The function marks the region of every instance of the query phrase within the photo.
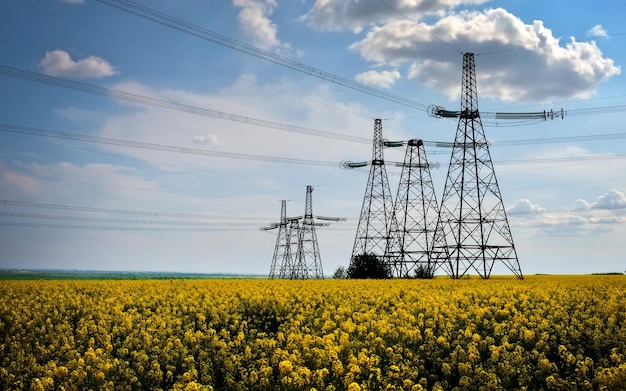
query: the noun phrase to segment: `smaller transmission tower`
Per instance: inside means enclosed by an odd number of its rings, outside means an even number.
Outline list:
[[[289,230],[286,212],[286,200],[281,200],[281,214],[280,221],[278,224],[278,231],[276,243],[271,265],[269,276],[270,279],[277,278],[284,278],[283,273],[286,265],[290,264],[291,255],[289,249]]]
[[[384,144],[381,119],[375,119],[374,126],[373,152],[368,181],[366,188],[350,262],[352,263],[356,256],[367,253],[380,257],[384,257],[387,246],[388,236],[393,218],[393,201],[388,180],[383,153]]]
[[[299,231],[298,247],[295,262],[294,261],[297,279],[307,279],[311,278],[318,279],[323,279],[323,273],[317,238],[312,210],[312,195],[313,187],[309,185],[306,189],[305,213]]]
[[[306,191],[305,212],[304,216],[287,217],[286,210],[286,201],[281,201],[281,218],[279,223],[273,223],[261,230],[270,230],[278,228],[278,233],[270,270],[269,278],[294,279],[320,279],[324,278],[315,226],[326,226],[333,222],[347,221],[345,217],[314,216],[312,209],[312,198],[313,186],[307,186]],[[324,221],[315,223],[315,219]]]
[[[296,261],[296,256],[299,250],[300,244],[299,237],[300,239],[300,225],[299,218],[290,218],[287,240],[288,255],[287,260],[281,267],[281,272],[279,278],[284,279],[304,279],[302,271],[299,269],[299,265]]]
[[[463,57],[463,67],[461,101],[458,124],[434,238],[433,253],[437,256],[438,261],[447,263],[449,275],[454,278],[462,278],[469,270],[474,270],[484,279],[488,279],[496,261],[504,263],[509,270],[519,278],[523,278],[493,165],[479,112],[474,57],[474,53],[465,53]]]
[[[423,141],[418,139],[413,139],[408,141],[394,208],[395,218],[392,222],[387,246],[386,257],[392,268],[394,276],[402,278],[411,277],[411,273],[418,272],[420,276],[434,276],[437,266],[436,259],[432,257],[431,250],[439,209],[427,159]]]

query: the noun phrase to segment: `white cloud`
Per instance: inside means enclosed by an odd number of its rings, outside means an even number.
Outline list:
[[[112,76],[118,73],[116,69],[107,60],[94,56],[90,56],[76,61],[72,59],[67,52],[60,50],[55,50],[51,51],[47,51],[45,57],[40,61],[39,65],[45,74],[52,76],[67,76],[81,78],[100,78]]]
[[[540,20],[527,25],[516,16],[501,8],[476,12],[465,11],[445,16],[433,24],[419,23],[403,20],[392,21],[382,26],[372,28],[363,39],[351,45],[350,49],[357,53],[364,59],[379,65],[387,64],[395,67],[410,63],[408,77],[444,92],[452,99],[458,99],[462,60],[459,51],[486,55],[476,56],[476,70],[479,93],[483,96],[509,101],[545,101],[557,98],[585,97],[593,92],[597,84],[621,72],[612,59],[606,58],[594,42],[578,42],[571,38],[564,46]]]
[[[71,4],[84,4],[85,2],[85,0],[61,0],[62,3]]]
[[[611,232],[626,223],[626,196],[623,192],[613,189],[598,197],[593,203],[582,199],[577,199],[572,207],[561,209],[547,210],[533,203],[527,199],[519,199],[508,211],[516,226],[536,228],[536,236],[589,236],[594,234]]]
[[[604,38],[608,37],[608,32],[601,26],[603,25],[598,24],[593,27],[589,30],[587,31],[587,35],[588,37],[599,38]]]
[[[384,88],[388,88],[392,86],[401,76],[397,70],[387,71],[381,71],[371,70],[366,72],[362,73],[356,75],[356,80],[361,83],[367,85],[371,85],[380,87]]]
[[[193,137],[193,142],[194,144],[205,145],[219,145],[220,143],[219,138],[217,135],[213,134],[203,134],[201,135],[197,135]]]
[[[233,0],[233,5],[242,8],[238,16],[239,26],[244,33],[253,40],[254,44],[265,50],[280,48],[281,46],[288,47],[281,43],[277,36],[278,26],[269,19],[277,5],[276,0]]]
[[[534,204],[528,199],[520,199],[514,203],[511,207],[507,209],[507,213],[511,215],[519,215],[522,217],[531,217],[532,214],[541,213],[545,209],[538,205]]]
[[[323,0],[317,0],[312,8],[298,19],[306,22],[312,27],[320,30],[333,31],[340,31],[348,28],[358,34],[366,26],[404,17],[415,20],[426,15],[452,9],[460,5],[473,5],[485,3],[490,0],[439,0],[425,1],[403,0],[369,1]]]

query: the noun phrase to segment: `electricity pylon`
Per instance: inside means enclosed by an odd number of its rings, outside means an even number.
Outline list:
[[[420,276],[433,276],[437,268],[436,260],[431,255],[431,249],[438,216],[439,208],[430,172],[430,167],[426,157],[423,140],[413,139],[407,142],[406,152],[394,207],[394,214],[395,218],[392,222],[386,252],[386,257],[392,268],[393,276],[402,278],[411,277],[411,273],[418,272]]]
[[[465,53],[463,57],[461,103],[458,125],[434,237],[433,252],[439,262],[446,262],[447,272],[452,278],[462,278],[469,270],[475,270],[484,280],[490,277],[495,261],[503,262],[512,273],[519,278],[523,278],[493,165],[478,108],[477,90],[474,57],[474,53]]]
[[[316,224],[313,219],[312,206],[312,196],[313,186],[307,186],[306,191],[305,213],[299,231],[297,255],[294,261],[294,269],[296,273],[296,279],[307,279],[311,278],[318,279],[323,279],[323,272],[315,227]]]
[[[350,262],[352,263],[356,256],[367,253],[380,257],[384,257],[387,245],[389,231],[393,218],[393,201],[386,171],[383,153],[384,142],[382,132],[382,119],[375,119],[374,128],[373,150],[368,181],[366,188]]]
[[[278,233],[269,275],[269,278],[294,279],[324,279],[323,271],[315,227],[326,226],[331,222],[347,221],[344,217],[314,216],[312,210],[312,198],[313,186],[307,186],[306,191],[305,212],[304,216],[287,217],[285,200],[281,200],[281,218],[279,223],[273,223],[261,230],[270,230],[278,228]],[[315,218],[326,222],[315,222]]]
[[[280,222],[277,226],[278,230],[277,238],[273,257],[269,274],[269,278],[284,278],[283,273],[286,265],[289,265],[291,256],[289,246],[289,234],[290,230],[287,224],[288,224],[286,212],[286,200],[281,200],[281,213]]]

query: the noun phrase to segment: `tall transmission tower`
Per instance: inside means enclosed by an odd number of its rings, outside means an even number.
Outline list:
[[[475,271],[486,280],[491,274],[495,262],[503,262],[512,273],[519,278],[523,278],[493,165],[478,108],[477,90],[474,57],[474,53],[464,53],[463,60],[461,102],[458,125],[434,237],[433,252],[439,262],[447,262],[448,274],[454,278],[461,278],[471,270]]]
[[[390,227],[393,220],[393,201],[388,180],[383,154],[384,142],[382,132],[382,119],[375,119],[374,127],[373,150],[368,181],[366,188],[350,262],[352,263],[356,256],[367,253],[381,257],[385,255]]]
[[[431,256],[431,249],[439,212],[439,208],[430,172],[430,166],[427,160],[423,140],[413,139],[407,142],[406,152],[394,207],[395,218],[392,222],[390,230],[386,253],[386,257],[392,268],[393,275],[402,278],[410,277],[412,272],[419,271],[422,276],[433,276],[437,268],[436,259]]]
[[[316,224],[313,219],[312,206],[312,197],[313,187],[309,185],[306,189],[305,213],[299,230],[298,243],[298,247],[296,257],[294,261],[295,279],[307,279],[312,278],[319,279],[323,279],[323,272],[315,227]]]

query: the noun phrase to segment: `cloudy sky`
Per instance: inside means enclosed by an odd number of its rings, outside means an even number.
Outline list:
[[[382,118],[385,139],[453,142],[457,121],[428,117],[427,106],[434,104],[453,110],[459,109],[462,53],[475,53],[479,107],[522,270],[525,274],[612,272],[626,270],[623,240],[626,232],[626,151],[623,115],[626,108],[624,3],[618,0],[569,2],[462,0],[411,1],[407,0],[234,0],[230,1],[2,0],[0,10],[0,268],[25,268],[247,273],[269,273],[277,232],[260,229],[280,219],[280,200],[287,200],[287,215],[303,215],[306,185],[313,185],[313,214],[347,218],[316,230],[325,274],[349,263],[369,169],[341,169],[340,161],[371,161],[374,118]],[[427,146],[428,161],[441,164],[430,172],[439,197],[443,191],[451,149]],[[543,121],[494,119],[493,112],[531,112],[564,108],[566,118]],[[403,161],[404,148],[385,149],[386,162]],[[389,181],[394,195],[401,171],[388,163]]]

